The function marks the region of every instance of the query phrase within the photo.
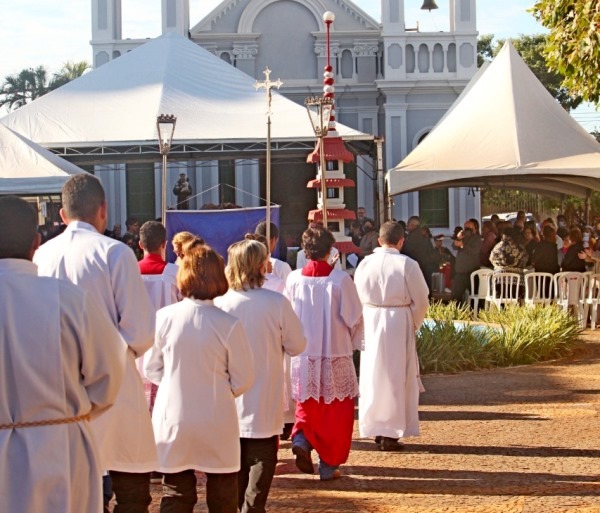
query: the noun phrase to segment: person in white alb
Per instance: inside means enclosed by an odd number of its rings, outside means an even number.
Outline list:
[[[90,421],[113,404],[122,381],[124,354],[109,322],[95,306],[88,294],[67,281],[37,276],[37,267],[30,261],[40,242],[36,211],[28,202],[13,196],[0,197],[0,327],[0,375],[0,467],[0,510],[12,513],[99,513],[102,509],[101,476]]]
[[[271,265],[271,269],[268,274],[271,274],[280,278],[285,282],[285,281],[292,270],[288,263],[271,256],[276,249],[279,238],[279,230],[274,223],[270,223],[270,241],[268,241],[268,246],[269,258]],[[261,235],[266,238],[266,229],[267,227],[266,222],[262,222],[257,225],[254,234]]]
[[[150,491],[150,472],[156,469],[157,461],[152,426],[141,379],[135,365],[135,359],[143,355],[152,345],[154,330],[154,311],[143,284],[135,256],[125,244],[103,235],[107,219],[107,206],[103,188],[99,180],[88,173],[73,176],[65,184],[62,191],[63,207],[60,212],[62,219],[68,226],[62,234],[42,245],[33,258],[41,275],[67,279],[94,297],[94,301],[117,329],[121,344],[127,349],[124,379],[113,408],[91,423],[98,449],[102,468],[110,471],[116,502],[114,513],[146,513],[151,500]],[[115,345],[112,341],[104,345],[106,350]]]
[[[404,239],[404,229],[399,223],[385,222],[379,230],[379,247],[361,262],[355,272],[354,281],[362,303],[365,326],[365,347],[361,355],[360,372],[359,427],[361,436],[373,436],[382,451],[397,450],[402,448],[399,438],[419,435],[418,409],[420,388],[419,365],[416,347],[415,331],[421,326],[428,308],[428,287],[417,262],[400,253]]]
[[[362,348],[363,327],[362,306],[352,279],[347,273],[334,269],[328,262],[335,239],[332,233],[321,226],[316,225],[303,232],[302,242],[309,260],[304,268],[293,271],[288,278],[285,293],[302,323],[307,341],[307,346],[304,352],[292,359],[292,393],[296,402],[296,420],[292,434],[292,450],[296,457],[296,466],[303,472],[312,474],[315,470],[310,456],[313,448],[319,456],[319,472],[321,480],[329,480],[341,477],[339,466],[347,460],[350,450],[354,420],[354,400],[358,394],[358,384],[353,361],[353,351]]]
[[[240,468],[239,426],[235,398],[249,389],[254,379],[253,357],[243,325],[238,319],[216,307],[213,303],[215,297],[225,294],[228,288],[223,259],[208,245],[197,245],[187,250],[182,260],[177,278],[178,286],[184,298],[181,302],[165,307],[157,312],[155,343],[145,364],[146,377],[159,386],[152,418],[155,431],[159,462],[158,470],[163,473],[163,493],[159,511],[173,513],[192,513],[197,500],[195,469],[207,474],[206,499],[209,513],[237,513],[237,473]]]
[[[283,419],[283,428],[282,433],[278,436],[282,440],[289,440],[295,420],[295,410],[296,404],[294,400],[291,396],[291,357],[288,353],[284,353],[283,358],[284,374],[285,386],[287,401],[284,406]],[[271,257],[267,263],[268,269],[264,277],[264,281],[262,288],[283,294],[285,290],[285,280],[274,274],[269,272],[272,268],[273,260]],[[256,240],[264,244],[268,252],[268,246],[266,242],[266,238],[259,234],[245,234],[246,239]]]
[[[283,279],[279,276],[273,273],[273,260],[283,263],[280,260],[269,258],[266,262],[266,273],[263,280],[262,288],[283,294],[285,287],[285,279]],[[264,245],[267,250],[267,254],[269,254],[269,247],[264,236],[257,233],[248,233],[244,236],[246,240],[254,240],[259,242]]]
[[[267,247],[259,241],[246,239],[230,246],[228,250],[228,264],[226,272],[230,288],[225,295],[215,300],[215,304],[241,321],[246,330],[255,361],[259,363],[261,370],[257,375],[253,386],[236,400],[240,428],[241,468],[238,477],[238,506],[243,513],[264,513],[267,500],[277,461],[278,436],[282,431],[283,424],[284,382],[283,360],[284,354],[295,356],[305,350],[306,342],[302,326],[290,303],[282,294],[262,288],[268,263]]]

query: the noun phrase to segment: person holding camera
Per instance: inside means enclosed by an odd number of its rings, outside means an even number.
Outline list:
[[[189,179],[185,173],[180,173],[179,178],[175,185],[173,189],[173,194],[177,195],[177,201],[176,210],[189,210],[189,199],[192,194],[192,187],[190,186]]]

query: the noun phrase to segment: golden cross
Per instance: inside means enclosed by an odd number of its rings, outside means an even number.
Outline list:
[[[271,70],[267,67],[263,72],[265,76],[265,80],[261,82],[256,81],[254,86],[257,91],[261,88],[265,89],[267,93],[268,109],[267,115],[271,115],[271,102],[272,98],[271,91],[272,87],[280,88],[283,83],[279,78],[274,82],[270,80]]]

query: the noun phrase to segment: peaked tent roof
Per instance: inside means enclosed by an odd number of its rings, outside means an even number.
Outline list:
[[[66,180],[73,175],[86,172],[79,168],[4,126],[0,124],[0,194],[15,194],[19,195],[53,193],[59,193]]]
[[[483,73],[475,77],[476,81],[417,147],[399,164],[387,173],[388,190],[391,195],[418,190],[445,187],[473,186],[517,188],[545,194],[569,194],[585,196],[589,190],[600,190],[600,145],[551,96],[523,61],[511,44],[507,42],[501,51]]]
[[[9,114],[0,120],[6,126],[47,147],[66,145],[73,147],[112,146],[157,142],[156,119],[159,114],[173,114],[177,116],[175,139],[178,143],[254,141],[265,138],[267,105],[265,89],[258,91],[253,87],[256,80],[178,34],[169,33],[147,43]],[[305,108],[273,90],[271,140],[314,140],[315,136]],[[373,137],[338,124],[338,132],[346,139],[367,140]]]

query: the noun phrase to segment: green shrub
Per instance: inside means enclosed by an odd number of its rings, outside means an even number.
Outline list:
[[[424,324],[417,334],[417,347],[422,372],[456,372],[500,366],[507,366],[533,363],[569,355],[577,343],[580,328],[576,318],[554,306],[537,306],[533,308],[518,306],[510,306],[504,309],[480,310],[478,318],[489,326],[486,330],[480,323],[471,325],[471,311],[468,306],[462,307],[453,302],[446,304],[440,303],[431,304],[427,316],[437,322]]]
[[[417,349],[422,373],[433,372],[455,373],[462,371],[479,369],[494,366],[492,354],[486,343],[487,334],[481,330],[477,330],[467,324],[462,327],[457,327],[453,321],[443,320],[432,324],[424,323],[417,334]]]
[[[441,300],[437,302],[432,302],[429,307],[427,317],[433,319],[440,321],[468,321],[472,320],[472,312],[467,304],[461,305],[453,301],[444,304]]]
[[[481,312],[479,318],[485,322],[499,324],[502,329],[491,333],[489,343],[494,349],[498,366],[526,364],[562,357],[570,354],[577,343],[579,334],[581,330],[578,320],[572,315],[555,306],[544,306],[538,305],[533,308],[512,305],[502,310],[493,309]]]

